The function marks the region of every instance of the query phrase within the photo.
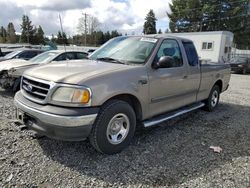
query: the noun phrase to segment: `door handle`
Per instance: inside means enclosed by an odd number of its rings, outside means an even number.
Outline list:
[[[142,85],[143,85],[147,84],[147,80],[139,80],[138,83]]]

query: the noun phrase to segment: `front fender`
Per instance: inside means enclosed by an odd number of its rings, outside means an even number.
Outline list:
[[[148,112],[149,90],[149,85],[146,67],[142,66],[131,67],[133,68],[113,72],[93,78],[85,82],[84,85],[90,87],[92,91],[92,106],[100,106],[110,99],[118,95],[122,95],[126,94],[131,95],[137,98],[141,105],[143,118],[147,116]],[[141,84],[140,80],[145,80],[147,84]]]

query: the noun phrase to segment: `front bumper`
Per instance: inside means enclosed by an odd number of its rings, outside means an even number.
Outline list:
[[[86,139],[89,135],[93,124],[98,114],[99,108],[77,108],[61,107],[50,105],[42,105],[32,102],[22,96],[21,92],[18,92],[15,96],[14,102],[17,109],[18,118],[19,116],[19,112],[23,113],[22,114],[22,118],[20,118],[27,127],[41,134],[54,139],[64,140],[71,141],[77,141]]]

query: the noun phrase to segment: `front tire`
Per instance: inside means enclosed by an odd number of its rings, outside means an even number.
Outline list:
[[[109,154],[113,154],[121,152],[124,148],[128,146],[134,134],[136,126],[136,116],[134,111],[132,107],[126,102],[119,100],[111,100],[105,104],[101,109],[97,118],[93,126],[91,133],[89,137],[90,142],[94,148],[98,151],[102,153]]]
[[[217,106],[219,102],[220,96],[220,87],[218,85],[214,85],[210,92],[209,97],[205,102],[206,103],[205,108],[205,110],[210,111],[210,112],[214,110]]]
[[[14,93],[18,92],[20,89],[20,84],[21,78],[17,78],[14,82],[12,89]]]

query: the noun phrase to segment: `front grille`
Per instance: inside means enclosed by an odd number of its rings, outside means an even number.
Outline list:
[[[26,96],[27,95],[33,99],[37,100],[41,100],[41,101],[45,100],[49,91],[50,87],[50,85],[36,80],[25,77],[23,77],[22,82],[22,88],[25,92]]]

